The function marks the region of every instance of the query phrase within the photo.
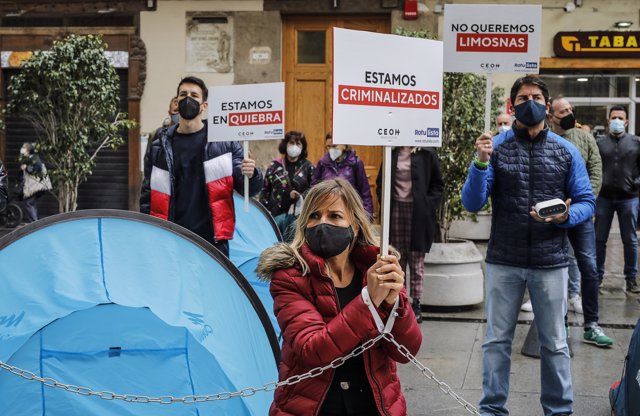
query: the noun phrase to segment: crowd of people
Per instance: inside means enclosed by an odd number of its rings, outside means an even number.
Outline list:
[[[264,175],[251,156],[245,157],[239,142],[208,142],[206,122],[201,119],[208,106],[208,88],[201,79],[190,76],[180,80],[163,126],[156,131],[146,151],[140,203],[141,212],[171,221],[193,231],[227,256],[235,227],[233,191],[244,193],[244,178],[249,177],[249,194],[256,197],[273,216],[283,236],[283,242],[261,253],[257,273],[270,282],[275,314],[282,331],[282,359],[279,366],[280,380],[329,363],[375,337],[385,326],[408,351],[415,355],[423,342],[420,327],[425,253],[430,251],[438,225],[435,218],[444,185],[436,148],[394,147],[391,164],[390,253],[382,253],[372,223],[376,215],[364,163],[350,146],[334,143],[331,131],[325,137],[326,152],[315,165],[308,158],[308,139],[302,131],[288,131],[278,145],[279,156],[270,163]],[[608,134],[597,139],[577,124],[571,103],[564,97],[553,98],[542,79],[528,76],[517,79],[510,91],[512,108],[496,117],[496,133],[484,132],[475,139],[475,151],[461,195],[464,208],[475,213],[491,201],[492,229],[486,256],[486,333],[483,345],[483,389],[479,410],[482,415],[507,415],[512,344],[520,308],[536,314],[541,362],[541,403],[545,415],[570,415],[574,410],[566,318],[568,310],[584,314],[584,342],[606,348],[614,343],[599,325],[599,291],[603,283],[606,247],[614,213],[618,218],[624,250],[625,289],[629,293],[640,293],[636,279],[638,248],[636,233],[640,184],[640,138],[627,133],[628,116],[626,108],[614,105],[609,112]],[[406,356],[384,341],[348,360],[339,368],[276,390],[270,415],[318,414],[323,415],[405,415],[406,405],[396,372],[396,362],[406,362]],[[45,168],[30,143],[21,148],[24,175],[41,175]],[[564,209],[548,216],[534,205],[556,198],[564,202]],[[0,210],[7,201],[7,175],[0,161]],[[30,220],[37,219],[34,194],[23,192]],[[377,197],[381,199],[381,171],[377,178]],[[405,271],[410,270],[409,293],[405,288]],[[522,304],[527,290],[530,299]]]

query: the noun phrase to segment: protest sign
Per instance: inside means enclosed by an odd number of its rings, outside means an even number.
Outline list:
[[[532,5],[447,4],[445,8],[443,37],[444,41],[444,72],[501,73],[523,73],[530,74],[539,72],[540,41],[541,33],[541,5]]]
[[[249,155],[249,141],[257,140],[278,139],[284,139],[284,83],[267,83],[263,84],[232,85],[228,86],[209,86],[208,131],[208,141],[231,141],[242,140],[245,160]],[[244,177],[244,207],[246,213],[249,209],[249,176]]]
[[[209,86],[208,135],[208,141],[253,140],[280,139],[284,138],[284,83],[267,83],[263,84],[232,85],[228,86]]]
[[[389,248],[389,236],[391,181],[391,146],[440,146],[442,142],[443,45],[440,41],[334,28],[333,142],[337,144],[384,146],[382,184],[381,255],[387,255]]]
[[[334,28],[333,141],[338,144],[385,146],[440,146],[442,138],[442,95],[443,71],[442,42],[431,40]]]

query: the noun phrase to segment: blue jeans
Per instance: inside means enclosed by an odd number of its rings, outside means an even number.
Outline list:
[[[625,279],[635,281],[637,273],[638,242],[636,232],[639,202],[637,197],[626,199],[610,199],[598,196],[596,200],[596,218],[595,222],[597,265],[599,278],[600,283],[603,280],[605,271],[606,245],[609,235],[614,213],[618,214],[619,226],[623,244],[624,262],[624,271]]]
[[[545,416],[572,412],[573,397],[569,354],[564,323],[564,318],[567,308],[567,268],[545,269],[528,269],[487,263],[485,284],[486,290],[486,312],[487,316],[486,335],[483,345],[483,393],[479,403],[479,412],[483,415],[509,415],[506,405],[509,390],[512,344],[518,315],[526,286],[528,286],[536,321],[540,343],[541,369],[541,402]]]
[[[590,221],[579,224],[572,228],[568,229],[568,234],[571,250],[577,262],[577,266],[579,270],[578,277],[581,281],[582,291],[582,302],[585,326],[590,323],[597,323],[599,318],[598,316],[599,276],[596,261],[596,241],[594,228],[594,224]],[[571,280],[571,265],[569,268],[569,294],[573,294]],[[578,292],[580,289],[580,285],[578,285]]]

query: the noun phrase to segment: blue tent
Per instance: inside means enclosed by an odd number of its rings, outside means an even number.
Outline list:
[[[268,315],[251,286],[228,260],[202,239],[174,224],[141,214],[126,211],[90,210],[50,217],[24,227],[0,239],[0,361],[64,383],[119,394],[179,397],[237,391],[247,387],[258,387],[277,379],[278,343]],[[83,415],[266,415],[273,397],[272,393],[260,392],[250,397],[193,404],[129,403],[82,396],[27,380],[0,369],[0,415],[78,416]]]
[[[261,251],[283,240],[281,234],[275,222],[269,212],[257,201],[250,199],[249,213],[244,211],[244,200],[242,195],[235,193],[234,200],[236,215],[236,226],[234,237],[229,243],[230,252],[229,256],[234,265],[239,269],[249,282],[262,302],[271,320],[278,337],[280,336],[280,330],[273,311],[273,300],[269,291],[269,284],[259,280],[255,271]]]

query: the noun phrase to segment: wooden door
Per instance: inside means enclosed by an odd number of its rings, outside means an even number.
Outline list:
[[[285,85],[286,112],[285,116],[286,130],[296,130],[304,132],[308,141],[309,160],[315,164],[325,152],[325,136],[332,128],[332,95],[333,45],[332,28],[336,27],[389,34],[390,25],[389,16],[293,16],[285,18],[283,29],[283,70]],[[374,205],[374,212],[377,212],[377,199],[375,195],[375,181],[382,159],[382,147],[364,146],[353,146],[359,156],[363,160],[373,195]]]

